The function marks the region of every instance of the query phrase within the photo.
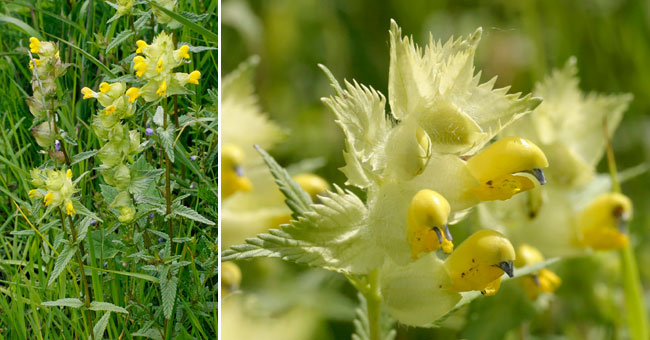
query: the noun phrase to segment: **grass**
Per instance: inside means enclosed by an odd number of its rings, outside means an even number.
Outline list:
[[[89,172],[77,185],[81,204],[104,220],[91,226],[76,255],[58,277],[49,284],[58,256],[64,249],[64,239],[72,240],[66,231],[72,224],[78,232],[83,222],[81,214],[63,223],[56,213],[46,217],[26,195],[32,187],[29,171],[46,163],[54,165],[29,133],[34,119],[24,100],[32,94],[27,48],[29,36],[58,43],[62,61],[70,64],[65,75],[57,79],[58,127],[77,143],[64,142],[66,150],[72,159],[79,159],[84,152],[99,150],[103,144],[91,127],[91,120],[98,107],[95,100],[81,100],[81,87],[98,89],[100,82],[132,74],[127,58],[135,52],[135,40],[151,41],[160,31],[175,32],[176,41],[211,48],[192,54],[191,62],[176,71],[201,70],[200,85],[192,87],[193,94],[171,98],[164,109],[169,113],[178,108],[178,114],[169,116],[170,122],[177,123],[173,138],[174,162],[169,168],[171,196],[209,220],[217,220],[216,195],[217,190],[216,97],[218,75],[216,42],[217,22],[217,1],[181,1],[175,10],[175,18],[188,23],[173,31],[151,19],[143,20],[134,33],[121,41],[120,33],[133,27],[134,21],[127,15],[108,23],[116,10],[105,2],[85,1],[4,1],[0,6],[0,89],[0,218],[0,339],[96,339],[93,329],[106,320],[106,331],[99,334],[99,338],[126,339],[145,337],[157,339],[187,338],[204,339],[214,338],[218,331],[216,246],[217,228],[188,218],[172,217],[174,243],[166,240],[168,228],[161,212],[153,218],[143,215],[130,224],[119,223],[106,203],[103,176],[97,168],[101,163],[97,157],[90,156],[70,166],[75,176]],[[144,141],[146,124],[152,120],[158,103],[139,105],[135,115],[124,122],[130,129],[139,131]],[[155,134],[148,147],[141,154],[146,163],[155,168],[165,169],[163,153],[155,145],[162,142]],[[48,306],[43,302],[90,296],[94,307],[85,304],[80,308]],[[159,176],[147,190],[164,196],[165,176]],[[164,297],[165,288],[176,279],[177,283],[172,297]],[[150,12],[151,4],[142,3],[135,6],[140,12]],[[89,294],[84,294],[84,283],[87,279]],[[144,205],[137,204],[138,212],[144,211]],[[120,43],[107,51],[110,43]],[[165,308],[173,312],[166,318]]]

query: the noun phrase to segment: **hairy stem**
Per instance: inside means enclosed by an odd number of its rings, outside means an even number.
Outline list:
[[[623,273],[623,284],[625,299],[625,308],[627,315],[627,320],[631,339],[638,340],[644,340],[649,338],[650,334],[650,330],[644,300],[642,285],[640,280],[637,262],[631,244],[620,250],[619,254]],[[606,141],[608,164],[612,185],[612,191],[620,194],[621,188],[617,176],[617,168],[606,121],[604,120],[603,125]]]

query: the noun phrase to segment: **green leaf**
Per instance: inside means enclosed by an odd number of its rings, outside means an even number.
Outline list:
[[[104,221],[100,218],[94,213],[89,210],[76,199],[73,199],[72,202],[76,213],[80,215],[89,217],[99,222],[103,222]]]
[[[40,40],[44,40],[40,33],[24,22],[16,18],[5,15],[0,15],[0,22],[3,22],[12,26],[28,35],[38,38]]]
[[[52,271],[48,282],[48,286],[52,284],[58,277],[63,271],[72,258],[75,254],[76,248],[66,244],[63,249],[60,253],[56,260],[55,265]]]
[[[106,49],[106,53],[108,54],[111,50],[117,47],[125,41],[131,38],[134,34],[134,32],[129,29],[128,29],[121,32],[111,40]]]
[[[204,217],[194,210],[179,203],[174,203],[171,208],[172,215],[175,215],[187,218],[199,222],[209,225],[215,225],[215,223]]]
[[[90,305],[89,309],[95,311],[104,311],[129,314],[127,313],[130,313],[124,308],[107,302],[93,301]]]
[[[71,157],[71,165],[77,164],[78,163],[84,160],[92,157],[96,155],[98,151],[94,150],[93,151],[89,151],[83,152],[76,154]]]
[[[43,306],[60,307],[64,307],[79,308],[83,306],[83,302],[80,299],[76,298],[62,298],[62,299],[51,301],[42,302],[41,305]]]
[[[141,156],[130,168],[131,172],[131,181],[129,184],[129,192],[133,194],[140,194],[144,193],[155,179],[160,177],[164,173],[164,169],[153,169],[153,167],[147,163],[145,159]]]
[[[149,1],[149,4],[161,11],[190,29],[210,40],[216,45],[220,43],[217,34],[208,30],[200,25],[195,23],[189,19],[181,15],[167,9],[159,5],[153,1]]]
[[[166,130],[159,126],[156,130],[159,137],[162,145],[169,159],[173,164],[174,160],[174,129],[173,124],[170,124]]]
[[[280,190],[286,198],[286,204],[293,212],[292,217],[297,218],[305,213],[311,209],[309,207],[312,203],[310,196],[301,188],[299,184],[294,181],[289,173],[276,162],[275,159],[260,147],[255,144],[255,147],[265,161],[277,183]]]
[[[110,311],[106,313],[97,321],[97,322],[93,328],[93,332],[95,340],[96,339],[103,339],[104,337],[104,333],[108,324],[110,317],[111,312]]]
[[[131,334],[134,337],[138,336],[156,340],[163,340],[163,336],[159,330],[154,328],[143,328]]]
[[[161,292],[163,303],[163,308],[164,314],[166,319],[170,319],[171,315],[172,315],[174,303],[176,298],[178,279],[176,275],[177,271],[171,270],[171,265],[162,267],[159,273],[159,280]]]
[[[366,225],[367,209],[361,200],[350,191],[345,192],[336,186],[336,192],[329,192],[327,196],[320,196],[322,204],[313,204],[302,212],[302,216],[296,221],[292,221],[290,225],[283,225],[280,230],[275,229],[269,230],[269,234],[261,234],[254,238],[247,239],[246,244],[234,246],[230,249],[223,252],[221,261],[256,258],[261,257],[277,257],[289,261],[328,269],[345,273],[364,274],[380,265],[383,258],[383,251],[377,248],[374,238],[369,232]]]
[[[78,244],[84,241],[87,235],[88,229],[90,225],[92,218],[87,216],[81,220],[81,221],[78,226],[77,231],[77,240],[76,244]]]

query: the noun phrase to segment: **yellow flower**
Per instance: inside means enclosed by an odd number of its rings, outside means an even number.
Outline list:
[[[189,50],[189,46],[187,45],[183,45],[176,51],[179,58],[183,58],[188,59],[190,58],[190,56],[188,52]]]
[[[244,152],[237,146],[233,144],[227,144],[222,147],[221,154],[221,159],[222,163],[221,170],[221,194],[224,199],[229,197],[239,191],[246,192],[252,190],[252,183],[244,174],[242,163],[244,159]]]
[[[434,251],[441,247],[445,253],[450,254],[453,249],[452,237],[447,226],[447,220],[451,209],[447,200],[437,192],[429,189],[423,189],[414,195],[408,208],[407,221],[407,240],[411,247],[411,257],[416,260],[420,253]]]
[[[544,292],[549,293],[553,293],[560,285],[562,281],[555,273],[547,269],[542,269],[536,272],[521,278],[521,284],[528,297],[532,300],[536,300],[540,293]],[[533,265],[541,262],[545,259],[539,250],[527,244],[522,244],[517,249],[515,265],[517,268],[529,265]]]
[[[73,175],[71,169],[68,169],[66,172],[66,177],[69,179],[71,179]]]
[[[85,87],[81,89],[82,94],[84,95],[83,98],[84,99],[95,98],[99,95],[97,93],[93,91],[89,88],[87,87]]]
[[[141,77],[147,69],[148,65],[146,62],[142,61],[135,64],[134,65],[134,70],[136,70],[136,75],[139,77]]]
[[[200,71],[196,70],[189,74],[189,79],[188,81],[189,83],[198,85],[199,84],[198,80],[201,76],[201,75]]]
[[[321,177],[314,174],[308,173],[303,173],[305,174],[300,174],[293,177],[293,180],[299,184],[310,196],[313,202],[318,202],[318,195],[327,195],[327,191],[330,190],[330,184]]]
[[[29,195],[30,199],[42,198],[43,197],[41,193],[36,189],[33,189],[29,191]]]
[[[34,37],[30,37],[29,39],[30,43],[29,48],[30,46],[30,52],[35,53],[39,53],[40,49],[41,43],[38,39]]]
[[[113,105],[110,105],[105,108],[105,115],[109,115],[113,113],[116,109],[117,108]]]
[[[160,97],[165,96],[167,88],[167,86],[166,81],[163,81],[160,86],[156,92]]]
[[[544,153],[534,144],[526,139],[518,137],[506,137],[495,142],[467,161],[467,167],[475,178],[480,182],[480,186],[470,190],[482,201],[497,200],[506,200],[518,193],[530,190],[537,185],[525,175],[532,175],[541,186],[546,183],[542,169],[548,167],[548,161]]]
[[[111,90],[111,85],[105,82],[102,82],[99,88],[101,93],[106,93]]]
[[[51,192],[49,192],[45,195],[44,200],[44,205],[47,206],[52,203],[52,202],[54,198],[54,194]]]
[[[66,204],[66,213],[71,216],[72,215],[74,215],[76,213],[74,209],[73,205],[71,201],[68,201]]]
[[[156,71],[160,73],[163,69],[163,59],[162,57],[158,60],[156,68]]]
[[[492,230],[481,230],[468,237],[444,262],[452,282],[452,289],[459,292],[477,290],[483,294],[489,296],[496,294],[500,286],[502,276],[504,272],[509,276],[513,278],[513,262],[515,258],[515,251],[509,240],[501,234]]]
[[[140,96],[140,92],[139,88],[134,87],[130,87],[125,93],[128,98],[128,101],[132,103]]]
[[[148,46],[146,42],[142,40],[138,40],[136,43],[137,47],[136,53],[142,53],[143,49],[147,47]]]
[[[607,193],[599,196],[591,202],[587,208],[578,216],[578,229],[581,233],[583,244],[597,250],[604,250],[619,249],[628,245],[629,241],[626,231],[626,224],[630,220],[632,213],[632,201],[626,196],[619,193]]]
[[[34,68],[34,62],[38,68],[39,65],[40,67],[40,59],[34,59],[32,60],[34,61],[30,60],[29,65],[30,70]]]

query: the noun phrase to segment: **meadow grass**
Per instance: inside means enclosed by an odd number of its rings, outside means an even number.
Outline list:
[[[72,260],[54,282],[47,284],[67,236],[56,213],[41,219],[44,210],[35,209],[27,194],[32,188],[30,170],[39,166],[50,158],[35,142],[30,133],[33,117],[24,100],[32,95],[28,48],[30,36],[57,43],[62,61],[70,64],[65,75],[57,79],[58,126],[77,143],[64,142],[67,152],[73,160],[81,159],[84,152],[100,149],[102,143],[91,127],[91,117],[96,111],[95,100],[82,100],[81,88],[97,89],[100,83],[133,73],[125,59],[135,52],[135,40],[151,41],[161,30],[172,31],[157,23],[150,14],[152,5],[144,1],[133,6],[148,16],[139,23],[128,15],[108,23],[116,10],[103,1],[3,1],[0,5],[0,157],[0,328],[0,339],[78,339],[96,338],[87,317],[93,319],[92,328],[105,321],[104,311],[111,311],[104,335],[111,339],[131,339],[139,336],[152,339],[191,338],[202,339],[215,338],[218,329],[217,286],[217,228],[188,219],[173,218],[173,243],[165,239],[168,230],[163,214],[136,218],[136,223],[122,225],[112,215],[99,187],[105,183],[97,168],[101,164],[96,157],[88,157],[70,165],[75,176],[90,171],[77,185],[81,204],[105,221],[91,226],[81,248],[79,261]],[[189,63],[177,71],[201,70],[200,85],[193,86],[193,94],[172,98],[162,104],[168,113],[177,108],[178,114],[169,116],[176,124],[173,147],[175,161],[170,169],[172,197],[212,221],[217,221],[216,193],[217,189],[217,110],[218,58],[216,37],[218,1],[178,1],[174,12],[184,25],[174,31],[176,41],[210,48],[193,54]],[[112,304],[87,312],[82,308],[44,306],[43,302],[84,296],[84,280],[87,280],[92,301]],[[129,129],[137,129],[144,138],[145,125],[153,119],[157,106],[149,104],[140,105],[135,115],[127,122]],[[164,153],[156,145],[142,151],[142,156],[152,167],[165,169]],[[161,277],[165,282],[178,281],[173,296],[164,298],[161,292]],[[164,176],[159,176],[150,188],[164,195]],[[172,314],[166,319],[162,300],[171,301]],[[134,20],[138,25],[134,34],[125,38],[120,33],[134,27]],[[79,226],[81,217],[75,217],[73,225]],[[151,143],[161,141],[154,135]],[[170,269],[168,264],[182,264]],[[82,263],[84,267],[83,277],[79,267]]]

